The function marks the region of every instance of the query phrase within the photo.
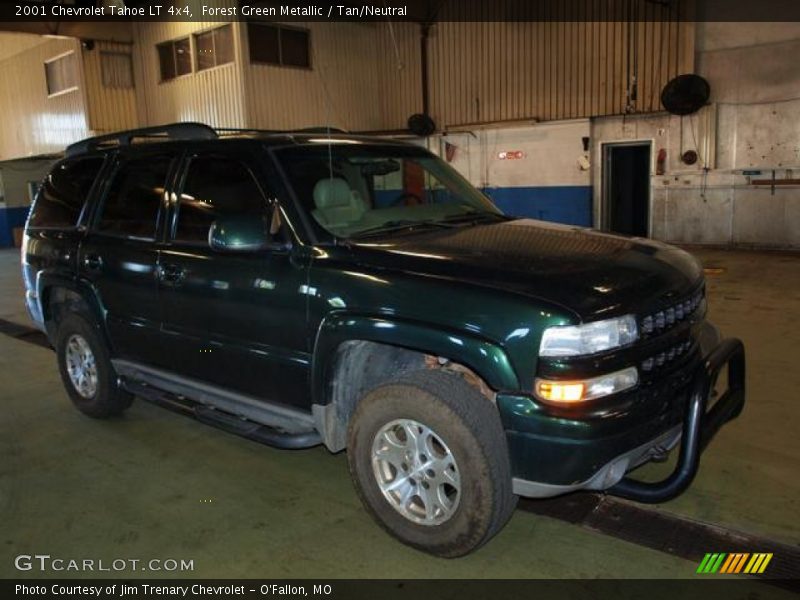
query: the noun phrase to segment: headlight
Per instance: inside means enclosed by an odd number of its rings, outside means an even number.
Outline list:
[[[559,357],[589,355],[629,344],[635,341],[638,337],[636,318],[632,315],[627,315],[622,317],[589,323],[575,326],[552,327],[545,330],[541,340],[539,355],[546,357]]]

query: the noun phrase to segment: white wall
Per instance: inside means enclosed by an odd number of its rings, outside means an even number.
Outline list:
[[[591,185],[590,172],[581,166],[580,160],[584,155],[582,138],[590,136],[590,121],[586,119],[541,123],[526,127],[477,129],[471,132],[449,133],[438,137],[434,144],[441,156],[447,158],[446,143],[456,148],[450,163],[473,184],[483,189],[504,212],[515,215],[587,226],[591,225]]]
[[[3,202],[0,208],[13,208],[26,207],[30,204],[29,189],[29,183],[34,182],[38,183],[42,181],[55,160],[40,160],[24,160],[0,162],[0,179],[2,179]]]
[[[592,178],[594,190],[595,222],[599,226],[602,191],[601,147],[603,143],[626,140],[648,140],[653,142],[653,172],[658,151],[663,148],[667,153],[665,175],[652,177],[651,212],[653,237],[674,242],[792,247],[800,247],[800,186],[776,186],[774,193],[769,186],[756,186],[749,183],[753,179],[771,178],[773,169],[778,179],[800,178],[800,69],[796,66],[800,52],[800,24],[748,23],[707,23],[698,28],[697,72],[710,82],[712,105],[691,116],[681,118],[664,113],[640,116],[597,118],[592,125]],[[688,149],[697,149],[700,159],[695,167],[685,165],[678,159]],[[745,170],[761,171],[761,175],[747,176]]]
[[[478,187],[531,187],[560,186],[591,186],[590,173],[580,168],[577,160],[583,153],[581,137],[590,135],[590,121],[586,118],[580,120],[542,123],[526,127],[478,129],[472,132],[458,132],[437,136],[442,144],[448,142],[457,148],[452,165]],[[522,158],[501,158],[501,152],[522,152]]]
[[[72,39],[49,39],[0,62],[0,113],[4,122],[0,128],[0,160],[63,151],[65,145],[86,137],[89,131],[86,116],[85,87],[79,41]],[[78,85],[76,89],[52,96],[48,96],[44,62],[66,52],[75,52],[78,69]]]

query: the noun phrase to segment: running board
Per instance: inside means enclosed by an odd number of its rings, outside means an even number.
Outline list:
[[[282,448],[302,448],[314,446],[322,443],[311,414],[284,406],[264,402],[252,397],[228,391],[211,385],[154,368],[123,360],[111,361],[125,388],[133,394],[155,402],[174,411],[193,416],[202,422],[213,425],[255,441]]]

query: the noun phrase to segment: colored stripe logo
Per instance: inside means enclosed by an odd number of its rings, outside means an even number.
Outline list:
[[[707,553],[701,562],[696,572],[699,574],[737,574],[741,573],[750,574],[762,574],[766,569],[773,556],[773,553]]]

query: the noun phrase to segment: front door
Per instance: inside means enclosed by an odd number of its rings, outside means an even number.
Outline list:
[[[299,259],[291,245],[255,252],[222,252],[211,250],[208,241],[210,226],[217,217],[228,214],[245,215],[264,222],[266,227],[278,222],[272,212],[281,209],[263,184],[265,178],[257,162],[244,156],[199,154],[188,159],[173,212],[170,238],[160,257],[160,292],[164,314],[164,332],[172,358],[172,370],[185,377],[271,401],[308,407],[309,358],[306,331],[305,261]],[[288,232],[278,231],[276,236],[286,236]]]
[[[156,273],[158,254],[156,241],[159,236],[159,216],[165,213],[165,192],[172,167],[178,161],[175,154],[161,152],[127,159],[123,156],[116,166],[110,184],[102,191],[94,221],[81,245],[78,259],[80,276],[91,282],[105,311],[106,322],[114,356],[164,367],[164,355],[160,352],[161,320]]]

